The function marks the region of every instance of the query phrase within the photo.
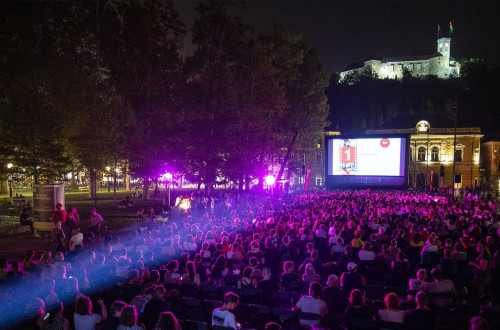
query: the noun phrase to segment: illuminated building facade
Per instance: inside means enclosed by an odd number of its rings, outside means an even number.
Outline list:
[[[437,51],[431,55],[394,57],[385,57],[380,60],[374,59],[368,60],[363,63],[363,67],[353,69],[341,72],[339,78],[340,81],[344,81],[349,75],[364,74],[373,75],[381,79],[401,79],[405,70],[415,77],[420,77],[435,76],[442,79],[446,79],[450,77],[456,77],[460,76],[460,64],[450,55],[451,47],[451,38],[439,38],[437,41]]]

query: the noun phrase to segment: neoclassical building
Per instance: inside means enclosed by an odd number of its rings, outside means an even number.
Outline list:
[[[452,187],[453,181],[454,128],[432,128],[427,121],[419,121],[414,128],[402,129],[389,129],[367,130],[366,134],[388,135],[393,134],[410,134],[410,145],[408,167],[408,180],[409,186],[422,187],[430,184],[430,177],[433,172],[433,187],[437,188],[444,187]],[[457,134],[455,156],[455,188],[475,187],[479,188],[481,184],[480,179],[480,151],[482,134],[480,127],[462,127],[456,129]]]
[[[343,81],[348,75],[365,74],[369,74],[374,75],[380,79],[401,79],[406,69],[412,76],[424,78],[428,76],[435,76],[442,79],[446,79],[450,77],[458,77],[460,74],[460,64],[450,55],[451,47],[451,38],[443,38],[437,39],[437,48],[436,52],[430,55],[394,57],[385,57],[381,59],[372,59],[365,61],[363,67],[353,69],[341,72],[338,80]]]

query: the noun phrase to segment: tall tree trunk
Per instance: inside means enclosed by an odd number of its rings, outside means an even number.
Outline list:
[[[130,191],[130,180],[129,165],[127,161],[125,169],[125,187],[126,191]]]
[[[8,192],[8,180],[6,179],[0,179],[0,194],[7,194]]]
[[[96,172],[93,170],[89,170],[89,176],[90,180],[89,187],[89,198],[92,199],[96,199],[97,191],[97,183]]]
[[[293,148],[296,142],[299,135],[299,130],[297,130],[288,148],[287,147],[287,152],[284,158],[282,163],[278,174],[276,178],[276,181],[282,180],[282,175],[283,175],[286,164],[287,164],[293,150]]]
[[[150,184],[149,177],[146,177],[142,180],[144,180],[143,189],[143,199],[146,200],[150,199],[149,190]]]

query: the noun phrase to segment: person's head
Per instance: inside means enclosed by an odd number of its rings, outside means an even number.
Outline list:
[[[75,306],[75,312],[80,315],[87,315],[91,314],[92,308],[92,304],[90,298],[86,296],[82,295],[76,299]]]
[[[136,269],[132,269],[128,271],[128,279],[129,283],[136,283],[139,279],[139,271]]]
[[[474,316],[470,321],[471,326],[470,327],[471,330],[489,330],[490,328],[489,324],[486,319],[483,318],[479,316]]]
[[[224,306],[226,310],[232,310],[238,305],[240,298],[239,296],[232,292],[229,292],[225,294],[224,299]]]
[[[337,275],[333,274],[332,274],[328,277],[326,285],[329,287],[339,287],[340,285],[339,277]]]
[[[358,265],[354,262],[349,262],[347,266],[347,270],[350,272],[356,272],[358,267]]]
[[[178,261],[174,259],[174,260],[169,261],[168,265],[167,263],[167,268],[170,272],[174,272],[177,271],[178,267]]]
[[[156,329],[163,330],[181,330],[181,328],[177,319],[173,313],[171,312],[162,312],[159,317],[158,324],[157,322]]]
[[[120,324],[126,326],[131,327],[137,324],[137,313],[136,306],[132,305],[126,305],[122,310],[120,318]]]
[[[317,298],[320,297],[322,289],[321,284],[317,282],[313,282],[310,284],[309,291],[309,295],[313,297],[313,298]]]
[[[372,244],[369,242],[365,242],[363,245],[362,249],[366,251],[371,251],[372,249]]]
[[[444,250],[443,254],[445,258],[450,259],[452,256],[452,250],[448,248],[444,249]]]
[[[126,305],[126,303],[122,301],[116,300],[118,301],[115,301],[111,304],[110,309],[111,315],[116,317],[120,317],[123,309]]]
[[[427,277],[427,273],[425,269],[421,269],[417,271],[417,279],[422,280],[420,281],[425,281]]]
[[[243,271],[243,277],[247,278],[251,278],[252,276],[252,268],[248,267],[246,267]]]
[[[315,270],[313,265],[312,263],[308,263],[305,268],[305,274],[308,275],[313,275],[315,274]]]
[[[442,279],[442,270],[439,268],[433,268],[431,272],[432,275],[436,282],[437,281],[441,281]]]
[[[154,292],[154,296],[158,298],[163,299],[164,296],[166,291],[163,285],[157,285],[155,288]]]
[[[249,260],[249,265],[252,267],[257,267],[259,263],[256,257],[251,257]]]
[[[280,325],[274,322],[270,322],[265,325],[265,330],[280,330],[283,328]]]
[[[45,314],[45,304],[43,300],[39,298],[34,298],[29,301],[29,302],[25,309],[24,313],[27,318],[36,318],[44,314]]]
[[[270,280],[272,275],[271,270],[269,267],[264,267],[266,268],[263,268],[262,272],[264,280]]]
[[[292,272],[294,269],[294,265],[293,261],[287,261],[284,263],[283,270],[286,272]]]
[[[61,203],[57,203],[56,206],[56,210],[62,210],[62,206],[63,207]]]
[[[385,304],[387,309],[393,310],[397,310],[399,307],[400,303],[399,298],[396,293],[390,293],[385,296],[384,301]]]
[[[364,305],[364,296],[361,290],[357,289],[353,289],[350,294],[349,303],[353,306],[360,306]]]
[[[480,253],[484,252],[488,250],[488,245],[486,241],[485,240],[481,240],[477,243],[476,248],[477,252]]]
[[[144,296],[149,300],[151,300],[155,294],[155,285],[150,285],[144,289]]]
[[[420,291],[416,294],[415,299],[416,303],[419,308],[425,308],[427,307],[428,299],[426,293],[422,291]]]
[[[66,277],[66,267],[62,265],[57,265],[54,269],[54,277],[56,280],[59,279],[65,279]]]

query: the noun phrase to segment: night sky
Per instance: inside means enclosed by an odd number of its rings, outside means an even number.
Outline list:
[[[427,55],[436,52],[437,26],[441,26],[442,36],[448,37],[449,21],[453,22],[454,32],[452,36],[451,55],[458,60],[471,57],[493,60],[500,60],[500,24],[498,20],[500,13],[500,1],[464,1],[460,2],[438,1],[337,1],[274,0],[261,1],[254,0],[245,2],[244,7],[234,9],[233,14],[242,17],[244,22],[254,26],[258,32],[268,32],[274,23],[282,23],[294,32],[303,34],[317,49],[328,73],[343,71],[349,64],[375,57],[416,55]],[[183,20],[190,27],[197,14],[195,9],[198,1],[184,0],[175,0],[175,6],[179,11]],[[188,44],[183,54],[189,54],[192,47]],[[187,41],[192,38],[188,34]]]

